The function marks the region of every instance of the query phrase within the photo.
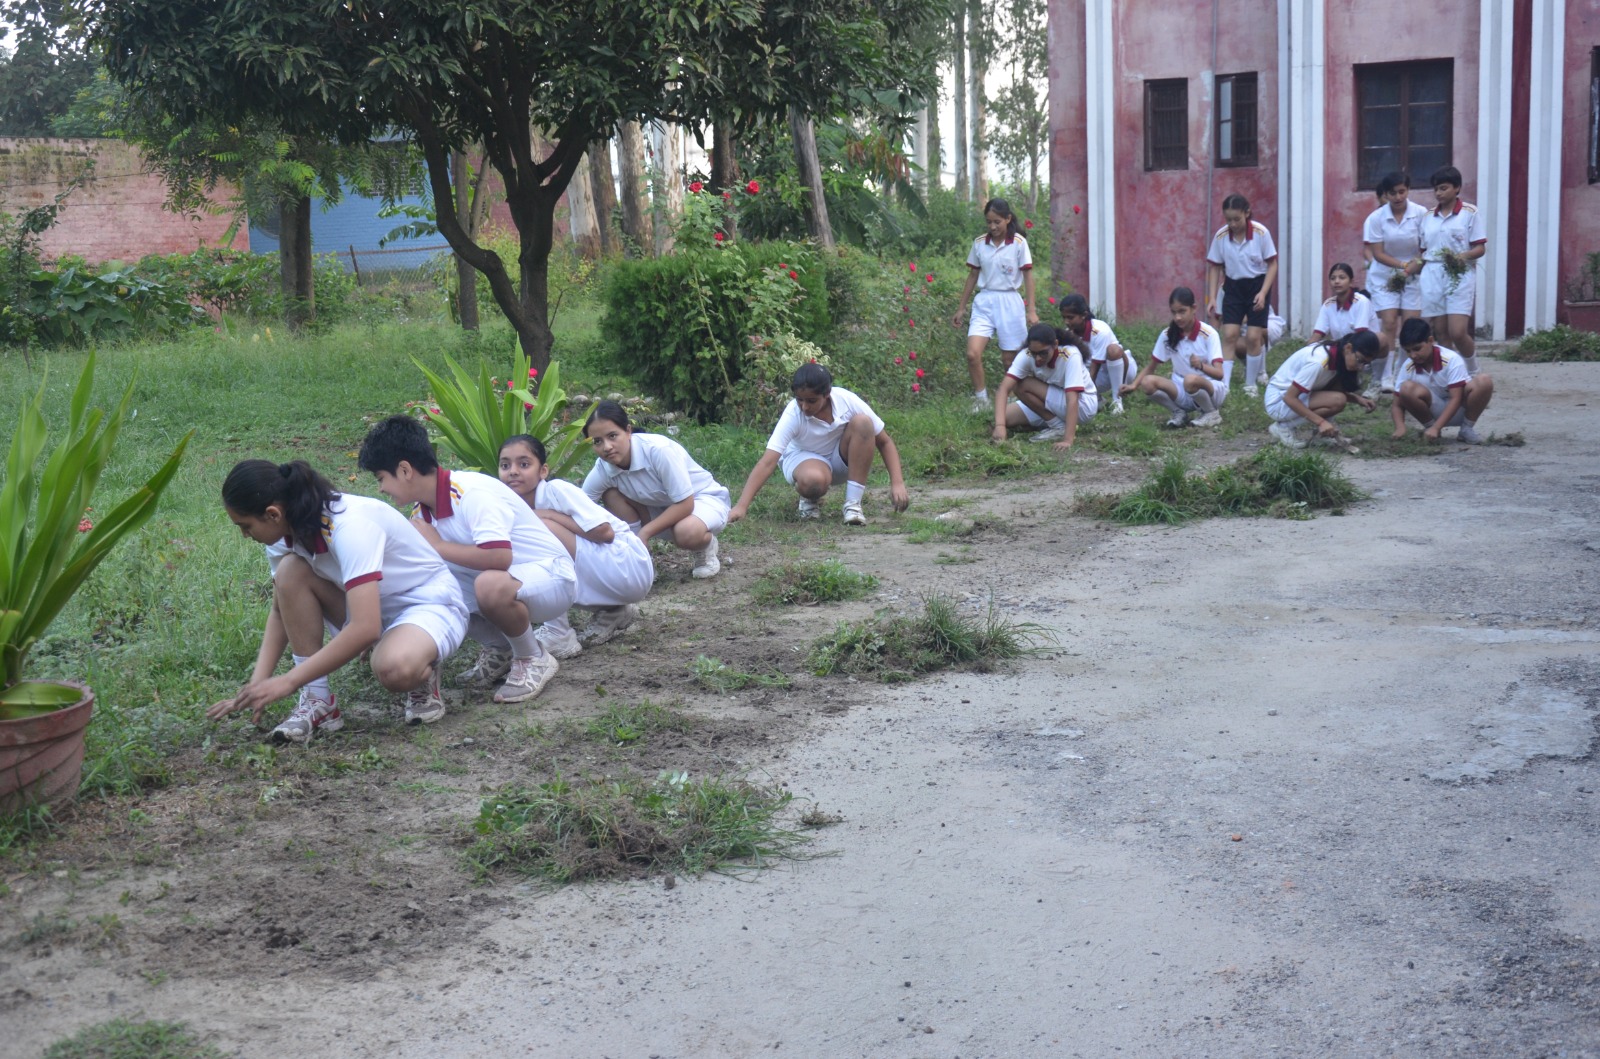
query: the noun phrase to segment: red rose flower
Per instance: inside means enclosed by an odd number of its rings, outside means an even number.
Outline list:
[[[934,282],[934,277],[931,272],[925,274],[926,281],[930,283]]]
[[[714,240],[719,243],[723,242],[725,239],[725,234],[719,231],[714,233]]]
[[[1053,305],[1056,304],[1056,299],[1053,295],[1047,298],[1049,304]]]
[[[1031,230],[1033,226],[1032,220],[1028,220],[1024,222],[1024,229]]]
[[[723,200],[731,200],[731,193],[726,191],[722,193]]]
[[[758,193],[760,189],[759,183],[755,180],[751,180],[746,186],[746,190],[748,193],[753,195]]]
[[[902,364],[902,357],[895,357],[893,363],[897,366]]]
[[[788,270],[788,265],[784,263],[780,263],[776,266],[781,270]]]
[[[913,261],[909,266],[910,271],[914,273],[918,271],[917,266]]]
[[[788,277],[792,280],[798,280],[798,275],[796,271],[790,270],[788,273]]]
[[[906,286],[903,288],[903,292],[909,294],[912,288],[910,286]]]
[[[528,377],[531,379],[537,378],[538,372],[535,367],[530,367],[528,373]]]
[[[911,386],[911,390],[915,393],[920,392],[920,383],[913,383]]]
[[[914,320],[909,320],[908,322],[910,327],[914,328],[915,324]]]
[[[525,411],[531,411],[534,407],[532,403],[525,402]]]
[[[915,377],[919,379],[923,378],[925,374],[924,370],[920,368],[915,369]]]
[[[703,189],[703,184],[699,181],[693,181],[688,186],[688,190],[692,193],[699,194]]]
[[[912,360],[916,360],[918,355],[915,351],[909,351],[909,358]]]
[[[1078,205],[1073,205],[1072,209],[1073,209],[1074,214],[1081,214],[1081,207]]]

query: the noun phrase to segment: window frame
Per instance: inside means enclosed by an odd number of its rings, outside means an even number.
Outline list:
[[[1144,167],[1145,172],[1168,171],[1185,171],[1190,168],[1189,145],[1188,78],[1171,78],[1145,79],[1144,86]],[[1182,107],[1163,106],[1159,108],[1163,114],[1182,113],[1177,127],[1182,129],[1181,143],[1157,143],[1155,137],[1157,126],[1154,119],[1157,108],[1156,94],[1162,90],[1182,90]],[[1182,165],[1171,164],[1181,149]]]
[[[1219,168],[1246,168],[1259,167],[1259,71],[1234,73],[1215,77],[1213,101],[1213,154],[1215,166]],[[1241,136],[1240,87],[1248,84],[1248,138]],[[1230,86],[1230,114],[1225,120],[1221,101],[1224,83]],[[1225,134],[1232,157],[1227,159],[1221,157]],[[1248,151],[1242,149],[1241,144],[1248,144]],[[1228,130],[1223,130],[1226,119]]]
[[[1399,140],[1400,160],[1394,168],[1410,172],[1414,183],[1425,182],[1429,174],[1418,172],[1412,162],[1411,111],[1414,106],[1437,105],[1432,103],[1413,104],[1411,100],[1413,76],[1420,68],[1429,67],[1446,69],[1448,90],[1443,104],[1446,109],[1444,155],[1447,161],[1453,157],[1454,144],[1455,83],[1454,58],[1430,58],[1396,62],[1368,63],[1353,65],[1355,120],[1354,137],[1356,191],[1371,191],[1384,172],[1366,173],[1364,155],[1369,149],[1365,141],[1365,117],[1369,109],[1379,109],[1366,106],[1367,84],[1364,74],[1398,72],[1401,76],[1399,110],[1400,123]],[[1431,149],[1440,145],[1422,145]]]

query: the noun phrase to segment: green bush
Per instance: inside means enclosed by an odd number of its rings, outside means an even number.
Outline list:
[[[1509,355],[1509,359],[1524,362],[1592,361],[1600,359],[1600,334],[1578,331],[1563,324],[1552,328],[1528,333]]]
[[[161,282],[114,264],[100,272],[83,262],[67,261],[57,269],[36,269],[29,275],[21,308],[32,320],[32,339],[49,346],[79,345],[116,336],[170,334],[194,324],[201,314],[189,303],[187,293],[180,285]]]
[[[255,317],[270,317],[281,303],[278,259],[273,256],[229,249],[203,247],[189,254],[151,255],[141,259],[137,267],[139,274],[158,281],[175,283],[181,286],[195,303],[220,313],[235,313]]]

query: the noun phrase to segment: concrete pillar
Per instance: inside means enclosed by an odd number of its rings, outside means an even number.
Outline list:
[[[1486,222],[1488,245],[1478,271],[1474,324],[1489,327],[1492,340],[1503,341],[1506,335],[1505,305],[1507,286],[1511,140],[1513,119],[1513,0],[1480,0],[1479,111],[1477,147],[1477,186],[1476,203]]]
[[[1278,246],[1279,251],[1278,306],[1293,334],[1310,335],[1322,303],[1325,150],[1326,78],[1325,0],[1278,0],[1278,24],[1280,65],[1278,178],[1279,194]]]
[[[1118,79],[1113,42],[1114,0],[1086,0],[1083,51],[1086,59],[1087,191],[1088,296],[1097,314],[1114,322],[1117,310],[1115,95]]]
[[[1526,284],[1524,330],[1529,331],[1555,326],[1559,301],[1559,253],[1562,197],[1561,168],[1564,90],[1565,13],[1557,6],[1535,1],[1532,6],[1532,22],[1529,95]]]

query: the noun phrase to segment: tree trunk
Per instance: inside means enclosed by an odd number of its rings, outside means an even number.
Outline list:
[[[912,135],[913,142],[912,161],[915,167],[912,178],[914,187],[925,196],[928,186],[928,158],[929,108],[925,106],[917,112]]]
[[[674,245],[674,230],[684,206],[684,184],[680,170],[678,143],[680,134],[677,125],[659,124],[652,127],[655,160],[654,171],[655,186],[652,198],[653,228],[656,255],[660,256],[671,252]]]
[[[561,192],[548,184],[534,187],[527,203],[512,204],[512,212],[520,237],[519,263],[520,279],[518,294],[521,321],[514,321],[522,350],[530,365],[544,375],[552,358],[553,336],[548,323],[548,262],[553,243],[555,208]]]
[[[600,256],[599,236],[596,227],[596,217],[591,197],[592,185],[589,170],[589,160],[587,156],[581,160],[567,189],[568,202],[571,216],[570,232],[578,253],[586,259],[593,260]]]
[[[926,110],[927,122],[927,144],[928,174],[925,190],[942,187],[942,161],[943,155],[940,122],[940,99],[936,88],[935,95]]]
[[[711,190],[715,193],[737,193],[740,176],[737,154],[737,141],[731,119],[713,122],[713,145],[711,155]],[[730,211],[727,215],[723,228],[730,239],[737,235],[736,216]]]
[[[477,291],[477,271],[459,254],[455,254],[457,281],[457,314],[460,325],[464,330],[477,331],[480,325]],[[473,197],[469,189],[468,166],[466,155],[460,151],[452,153],[451,160],[455,210],[458,221],[471,238],[476,238],[473,222]]]
[[[788,107],[788,121],[794,148],[799,179],[803,193],[804,211],[810,238],[824,249],[832,249],[835,244],[828,214],[816,144],[814,125],[811,117],[793,105]]]
[[[970,199],[970,183],[968,173],[968,149],[966,100],[967,88],[966,61],[966,34],[965,30],[966,4],[957,3],[954,13],[954,89],[953,93],[954,133],[953,155],[955,186],[958,198],[965,200]]]
[[[308,195],[279,201],[280,282],[286,322],[293,329],[297,329],[315,318],[314,279],[311,228],[311,201]]]
[[[653,238],[646,195],[645,155],[643,131],[637,121],[620,122],[618,138],[621,187],[621,212],[626,252],[648,257],[653,248]]]
[[[592,197],[601,253],[607,257],[619,252],[620,248],[614,221],[618,206],[615,178],[610,155],[609,139],[600,139],[592,144],[589,152],[590,172],[593,189]]]
[[[972,30],[970,43],[971,51],[970,101],[971,111],[970,128],[972,159],[971,173],[973,185],[972,196],[974,201],[981,202],[988,198],[989,190],[988,163],[988,146],[986,140],[986,106],[984,82],[988,62],[986,34],[982,27],[986,26],[982,0],[969,0],[969,19]]]

